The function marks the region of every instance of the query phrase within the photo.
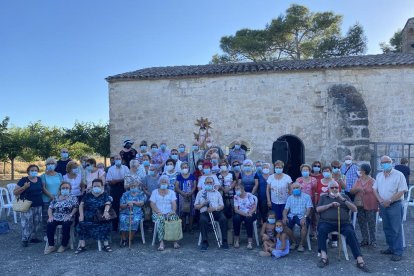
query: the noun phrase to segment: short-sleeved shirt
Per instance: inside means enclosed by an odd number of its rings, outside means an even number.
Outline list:
[[[52,210],[53,219],[56,221],[69,221],[73,220],[73,219],[70,215],[74,208],[78,208],[78,202],[76,197],[71,195],[67,196],[60,196],[51,201],[51,202],[48,208]]]
[[[42,181],[40,177],[37,177],[37,182],[32,182],[28,177],[24,177],[16,184],[20,187],[23,187],[26,182],[30,182],[30,187],[20,194],[20,198],[25,199],[32,201],[31,207],[38,207],[43,205],[42,193],[43,193],[42,185]]]
[[[246,192],[251,193],[252,193],[255,183],[255,179],[259,179],[258,178],[257,174],[253,172],[252,174],[248,175],[244,173],[241,173],[241,183],[244,187]]]
[[[343,164],[341,167],[341,173],[345,175],[346,177],[346,191],[349,192],[351,188],[352,188],[356,181],[359,177],[357,173],[358,169],[357,165],[353,164],[351,164],[349,168],[348,168],[346,164]]]
[[[58,160],[55,168],[55,171],[59,173],[63,176],[67,173],[66,169],[67,165],[70,161],[73,161],[70,158],[64,161],[65,160]]]
[[[266,201],[267,199],[266,191],[267,187],[267,179],[262,175],[264,174],[257,174],[258,176],[259,187],[258,188],[258,196],[259,200],[263,200]]]
[[[82,177],[80,173],[75,175],[77,176],[74,178],[69,178],[69,174],[67,174],[63,176],[63,180],[69,182],[71,185],[71,194],[75,196],[79,196],[82,194],[81,187],[80,188],[81,184]]]
[[[228,189],[236,179],[234,173],[230,172],[228,172],[227,175],[223,176],[222,174],[217,174],[217,177],[219,181],[221,186],[226,189]],[[235,192],[231,189],[228,193],[224,194],[227,196],[233,197],[234,193]]]
[[[159,190],[157,189],[152,192],[150,199],[150,201],[154,203],[162,214],[167,214],[172,212],[172,203],[177,200],[175,192],[168,190],[167,194],[163,196],[159,194]]]
[[[63,179],[62,175],[59,173],[54,174],[56,175],[49,175],[45,174],[41,175],[41,178],[42,182],[45,186],[46,190],[54,196],[56,197],[58,193],[61,182],[62,184]],[[48,203],[46,202],[50,202],[50,198],[45,194],[42,195],[43,202]]]
[[[229,164],[233,164],[234,161],[238,161],[241,165],[246,158],[246,154],[245,150],[241,149],[232,149],[229,153],[229,154],[227,158]]]
[[[177,179],[177,177],[179,174],[179,173],[175,171],[172,173],[165,172],[162,174],[168,176],[169,180],[168,189],[172,191],[175,191],[175,183]]]
[[[398,192],[408,192],[407,185],[404,175],[398,170],[392,169],[389,175],[387,176],[384,175],[384,171],[377,174],[376,180],[372,188],[377,191],[381,198],[385,200],[390,200],[392,196]],[[404,195],[402,195],[400,200],[404,200]]]
[[[306,193],[302,192],[300,196],[298,196],[290,195],[287,200],[285,207],[285,209],[289,209],[288,217],[292,219],[295,215],[296,216],[301,220],[306,213],[306,210],[313,207],[310,195]]]
[[[99,169],[98,169],[94,172],[86,172],[85,175],[86,182],[87,188],[86,186],[87,190],[93,189],[92,188],[92,181],[98,178],[102,178],[105,179],[105,172],[104,172]]]
[[[270,187],[271,199],[272,203],[277,204],[285,204],[287,200],[288,196],[288,194],[289,184],[293,182],[290,176],[284,173],[281,179],[277,179],[275,178],[275,174],[269,176],[267,182]]]
[[[409,167],[405,165],[400,164],[395,166],[395,169],[401,172],[405,176],[407,185],[409,185],[409,181],[410,169]]]
[[[143,180],[143,184],[144,186],[151,195],[154,190],[158,189],[159,184],[158,183],[160,175],[159,177],[159,175],[152,177],[154,176],[147,175]]]
[[[359,178],[354,185],[354,188],[358,188],[363,190],[359,192],[354,196],[360,196],[362,197],[363,207],[365,210],[372,210],[377,211],[378,209],[378,201],[374,193],[373,187],[375,180],[376,179],[370,178],[369,178],[367,182],[364,182],[362,178]]]
[[[200,209],[200,213],[206,212],[208,207],[217,208],[224,206],[223,199],[221,195],[218,191],[213,190],[211,191],[202,190],[198,192],[198,193],[195,200],[195,205],[198,205],[204,203],[207,199],[210,203],[209,207],[205,206]]]
[[[195,178],[193,174],[188,174],[190,175],[186,178],[184,178],[180,173],[177,177],[176,181],[180,184],[179,185],[180,190],[187,193],[192,191],[192,190],[195,186]]]
[[[123,180],[125,176],[129,173],[129,169],[127,166],[123,165],[122,165],[119,167],[118,168],[115,164],[108,169],[108,173],[106,175],[106,179],[107,181],[116,180],[122,179]]]
[[[319,201],[318,206],[328,205],[329,204],[333,202],[337,202],[340,203],[340,218],[341,224],[344,223],[348,223],[350,222],[350,218],[349,213],[350,210],[344,202],[337,198],[333,198],[326,194],[325,194],[323,195],[322,195]],[[338,222],[338,210],[336,207],[332,207],[322,212],[319,212],[320,218],[319,222],[325,222],[333,224],[337,224]],[[346,195],[342,195],[346,200],[350,201],[349,197]]]
[[[250,193],[245,193],[248,195],[244,198],[240,198],[242,197],[235,195],[234,198],[234,208],[246,213],[250,211],[256,206],[257,202],[257,198],[253,195]]]
[[[220,186],[221,184],[216,175],[214,174],[212,175],[206,176],[204,175],[200,176],[199,180],[198,178],[198,183],[197,187],[201,190],[204,189],[204,183],[206,178],[208,177],[212,177],[214,181],[214,186],[217,187],[215,186]]]
[[[307,194],[311,197],[312,201],[314,202],[315,193],[317,185],[317,180],[316,178],[311,176],[308,182],[305,181],[305,178],[301,177],[295,180],[300,184],[302,192],[306,193]]]

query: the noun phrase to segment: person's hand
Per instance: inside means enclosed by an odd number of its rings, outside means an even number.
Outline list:
[[[212,212],[216,211],[216,208],[211,207],[207,208],[207,210],[208,212]]]
[[[391,203],[390,200],[384,200],[382,204],[384,206],[382,207],[388,208],[389,207]]]
[[[270,210],[272,206],[271,202],[268,202],[267,205]]]
[[[331,207],[339,207],[340,205],[340,203],[336,202],[332,202],[331,205]]]
[[[29,188],[31,184],[28,180],[28,182],[25,182],[24,186],[23,184],[23,188],[27,189],[28,188]]]
[[[103,216],[107,221],[110,217],[109,212],[106,211],[103,213]]]
[[[51,216],[49,216],[47,222],[53,222],[53,217]]]
[[[134,203],[134,201],[129,201],[127,204],[128,207],[131,208],[133,207]]]
[[[306,224],[306,219],[304,216],[300,221],[301,226],[305,226]]]
[[[210,201],[208,200],[206,200],[203,204],[203,206],[209,206],[210,205]]]
[[[338,194],[337,198],[342,201],[345,201],[346,200],[342,195],[338,193]]]
[[[79,221],[82,222],[84,221],[84,216],[83,215],[79,215]]]
[[[287,225],[288,221],[288,218],[286,217],[285,216],[282,220],[283,224],[286,225]]]
[[[270,240],[269,236],[267,234],[263,234],[262,237],[262,241],[266,241]]]

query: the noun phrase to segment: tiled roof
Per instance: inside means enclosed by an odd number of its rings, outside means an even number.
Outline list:
[[[359,56],[352,56],[335,58],[319,59],[297,60],[286,60],[270,62],[261,62],[257,63],[253,62],[242,63],[198,65],[182,66],[158,67],[146,68],[131,72],[124,73],[108,77],[105,79],[109,82],[120,80],[149,80],[158,79],[177,78],[196,77],[222,75],[249,74],[249,73],[268,72],[296,71],[326,69],[334,69],[356,67],[400,66],[401,65],[414,65],[414,54],[401,54],[392,53],[388,54]]]

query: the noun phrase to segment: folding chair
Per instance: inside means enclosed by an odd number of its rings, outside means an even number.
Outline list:
[[[11,211],[13,211],[14,221],[14,223],[17,223],[17,218],[16,211],[15,213],[12,209],[12,203],[8,190],[5,188],[0,187],[0,216],[1,218],[2,210],[4,209],[8,209],[8,211],[6,215],[6,217],[10,215]]]

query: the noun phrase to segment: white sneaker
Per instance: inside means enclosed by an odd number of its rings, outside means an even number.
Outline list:
[[[337,248],[338,246],[338,241],[332,241],[331,246],[333,248]]]

